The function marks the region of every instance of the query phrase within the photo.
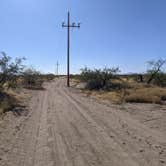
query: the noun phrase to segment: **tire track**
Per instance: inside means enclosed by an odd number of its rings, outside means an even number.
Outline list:
[[[76,117],[79,118],[86,122],[87,121],[86,125],[90,127],[88,128],[92,128],[91,131],[83,131],[86,132],[87,137],[89,137],[89,140],[88,140],[93,147],[97,146],[95,145],[100,146],[95,148],[98,148],[98,152],[99,154],[101,150],[102,154],[103,152],[106,159],[107,156],[108,161],[106,162],[107,164],[110,159],[111,158],[110,153],[112,153],[113,158],[111,162],[116,164],[117,166],[117,160],[118,162],[120,157],[124,162],[123,163],[124,165],[125,161],[132,163],[132,165],[139,165],[133,161],[128,154],[124,152],[124,149],[123,149],[111,138],[109,136],[92,118],[83,111],[81,107],[76,104],[72,99],[63,92],[63,89],[59,89],[59,93],[61,93],[62,97],[68,100],[68,103],[72,104],[72,106],[76,109],[72,109],[76,111],[74,113],[70,113],[73,115],[71,116],[76,116],[73,114],[79,113],[80,117]],[[86,129],[82,128],[81,128],[82,131]],[[96,139],[97,142],[95,143],[94,139]],[[119,156],[118,151],[121,152]],[[98,133],[98,136],[95,134]],[[93,135],[91,134],[92,132],[93,134]],[[97,137],[99,138],[95,138],[95,137]],[[107,144],[107,146],[104,145]],[[100,156],[102,156],[101,153]],[[107,152],[104,152],[105,151]]]
[[[78,104],[80,108],[81,107],[82,107],[82,111],[87,112],[89,117],[90,115],[96,123],[100,126],[105,129],[106,133],[111,133],[110,137],[111,136],[112,138],[112,133],[114,133],[115,141],[116,142],[120,145],[124,144],[123,145],[122,148],[126,150],[131,157],[133,156],[134,160],[138,160],[136,161],[141,164],[141,165],[146,163],[146,165],[150,164],[151,162],[151,165],[159,165],[161,164],[159,159],[158,157],[163,150],[158,151],[158,149],[156,149],[156,144],[160,144],[160,142],[162,139],[162,143],[164,142],[163,138],[156,141],[157,138],[155,136],[155,141],[154,146],[150,145],[152,144],[150,140],[149,142],[147,139],[152,137],[153,135],[149,137],[149,135],[144,139],[138,135],[137,136],[131,132],[131,136],[128,132],[128,138],[130,135],[132,139],[132,141],[130,138],[129,142],[126,138],[125,142],[123,138],[124,129],[119,132],[121,133],[118,133],[109,126],[108,126],[106,122],[102,123],[102,118],[100,118],[100,121],[96,121],[90,114],[90,112],[91,112],[87,106],[83,105],[78,99],[80,99],[77,94],[77,99],[72,96],[75,94],[70,93],[67,89],[63,88],[64,92],[63,95],[67,95],[66,96],[71,103],[71,100],[73,100],[77,106]],[[131,129],[127,128],[126,131],[132,131]],[[150,129],[150,133],[146,133],[148,134],[153,134]],[[88,101],[87,101],[82,102],[87,104]],[[143,148],[144,149],[145,147],[146,151],[144,152]],[[125,122],[122,126],[127,123]],[[143,132],[144,128],[144,126],[142,130]],[[63,92],[62,89],[61,92]],[[113,116],[112,113],[111,116]],[[119,125],[117,124],[116,124],[117,126]],[[127,144],[128,146],[128,147],[126,146]],[[113,117],[116,118],[118,117]]]
[[[166,144],[165,138],[162,133],[154,131],[136,121],[122,111],[112,110],[112,108],[105,106],[94,101],[89,101],[88,98],[84,98],[77,94],[73,93],[72,89],[65,87],[65,80],[60,78],[50,83],[44,85],[46,89],[45,91],[40,91],[31,102],[31,113],[27,119],[17,136],[15,143],[11,152],[8,164],[5,166],[112,166],[163,166],[165,163],[164,154],[165,156]]]

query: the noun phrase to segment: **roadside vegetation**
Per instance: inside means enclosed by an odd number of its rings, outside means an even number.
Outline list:
[[[19,101],[18,97],[19,93],[18,94],[19,90],[24,88],[29,89],[42,90],[43,88],[42,86],[44,81],[48,81],[53,80],[55,76],[52,74],[43,74],[31,67],[26,67],[23,63],[25,60],[25,58],[17,58],[14,60],[4,52],[0,52],[0,114],[1,114],[9,110],[11,110],[18,105],[20,101]]]
[[[84,83],[84,88],[82,88],[82,91],[88,95],[91,95],[101,99],[106,99],[111,101],[114,103],[135,102],[136,103],[154,103],[161,104],[166,103],[166,74],[164,70],[165,64],[166,64],[166,60],[160,59],[158,59],[160,60],[147,62],[147,66],[148,68],[146,72],[142,74],[143,73],[135,74],[125,74],[127,75],[120,74],[120,69],[116,67],[117,68],[113,68],[95,69],[93,70],[86,67],[83,69],[81,69],[81,74],[76,76],[75,75],[75,80],[76,84],[79,84]]]

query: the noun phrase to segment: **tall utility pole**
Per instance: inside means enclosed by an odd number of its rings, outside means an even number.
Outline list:
[[[58,76],[59,75],[58,71],[59,73],[59,65],[60,65],[57,60],[56,68],[57,66],[56,71],[56,75]]]
[[[69,88],[70,84],[70,28],[80,28],[80,24],[79,22],[76,26],[76,23],[74,23],[70,24],[70,14],[68,11],[68,21],[66,25],[63,21],[62,25],[63,29],[64,27],[67,28],[67,85]]]

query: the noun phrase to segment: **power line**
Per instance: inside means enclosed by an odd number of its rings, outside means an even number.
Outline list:
[[[67,86],[70,87],[70,28],[80,28],[80,23],[77,23],[77,24],[73,22],[74,23],[70,24],[70,14],[68,11],[68,21],[66,25],[63,21],[62,26],[63,28],[67,28]]]

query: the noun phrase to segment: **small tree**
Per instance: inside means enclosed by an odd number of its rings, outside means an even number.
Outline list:
[[[24,68],[24,65],[22,65],[23,60],[25,60],[25,58],[16,58],[15,61],[12,62],[11,59],[12,61],[11,57],[7,56],[8,55],[4,52],[1,52],[0,55],[0,87],[2,88],[5,83],[8,82],[10,87],[16,84],[16,80],[18,75],[20,75]]]
[[[166,63],[166,60],[162,59],[160,59],[156,61],[150,61],[148,62],[149,68],[147,71],[149,77],[147,81],[147,84],[150,84],[153,80],[157,79],[161,79],[160,78],[161,73],[163,73],[163,67]]]

